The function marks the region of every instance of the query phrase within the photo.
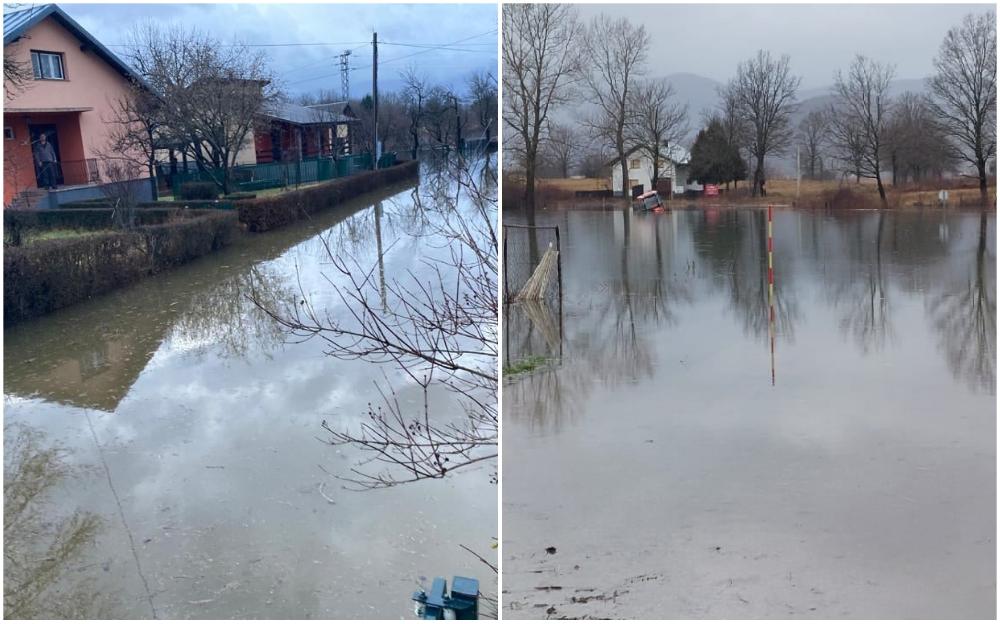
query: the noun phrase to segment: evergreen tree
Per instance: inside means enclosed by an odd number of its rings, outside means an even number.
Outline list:
[[[743,161],[736,146],[729,143],[725,129],[721,121],[717,118],[713,118],[709,122],[708,126],[700,131],[691,150],[691,170],[690,177],[702,183],[719,184],[734,180],[746,180],[747,172],[746,165]]]

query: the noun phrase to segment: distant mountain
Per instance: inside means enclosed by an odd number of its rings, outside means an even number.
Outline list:
[[[700,75],[689,73],[674,73],[668,75],[656,77],[665,81],[672,86],[679,101],[688,103],[689,120],[692,126],[700,124],[703,112],[716,109],[718,101],[718,90],[724,86],[722,83]]]

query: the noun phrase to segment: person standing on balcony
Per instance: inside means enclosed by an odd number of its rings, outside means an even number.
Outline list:
[[[36,164],[40,172],[40,187],[45,187],[51,190],[55,189],[57,159],[53,145],[47,142],[47,137],[45,133],[41,133],[38,141],[33,148],[33,152]]]

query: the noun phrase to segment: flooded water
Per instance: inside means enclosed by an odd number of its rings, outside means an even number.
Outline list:
[[[368,456],[354,448],[327,445],[321,421],[338,430],[356,429],[379,398],[376,382],[388,383],[406,408],[424,399],[395,368],[328,357],[320,340],[294,341],[244,297],[252,283],[266,303],[282,304],[304,296],[336,320],[349,312],[325,279],[344,285],[346,278],[334,269],[326,249],[371,268],[383,249],[382,276],[405,283],[410,271],[423,276],[424,259],[443,252],[432,234],[423,190],[399,185],[317,216],[313,221],[242,240],[231,248],[123,290],[7,330],[4,351],[5,424],[8,444],[17,444],[17,432],[30,432],[39,448],[61,445],[68,453],[28,475],[39,482],[49,469],[52,483],[40,540],[31,521],[5,529],[5,541],[27,552],[56,544],[53,569],[38,573],[42,604],[25,604],[23,612],[121,618],[401,618],[411,613],[411,593],[433,576],[465,575],[480,578],[484,593],[496,595],[496,577],[460,545],[493,559],[497,509],[493,470],[484,465],[444,479],[373,491],[349,491],[338,478]],[[441,393],[431,395],[432,411],[445,422],[463,413],[456,401]],[[50,524],[74,518],[97,523],[95,532],[56,531]]]
[[[770,301],[767,274],[767,212],[760,209],[706,209],[624,217],[620,212],[554,212],[539,217],[537,224],[561,227],[563,296],[539,312],[510,307],[504,339],[508,361],[541,355],[548,364],[504,383],[503,533],[505,617],[830,618],[994,618],[996,573],[996,273],[995,215],[937,211],[816,213],[776,209],[774,219],[774,299]]]

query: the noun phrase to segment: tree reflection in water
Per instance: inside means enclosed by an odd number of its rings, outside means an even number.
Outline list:
[[[225,355],[241,358],[258,351],[266,354],[283,343],[285,334],[277,322],[252,303],[248,296],[252,289],[256,290],[258,296],[273,306],[288,305],[294,301],[295,293],[285,277],[266,265],[254,265],[247,270],[228,277],[218,282],[210,289],[202,289],[192,294],[188,307],[180,314],[172,329],[173,335],[188,341],[218,347]]]
[[[683,305],[716,307],[719,301],[748,339],[766,343],[769,336],[766,213],[760,209],[705,210],[634,216],[626,227],[620,214],[570,212],[540,215],[539,225],[560,225],[564,249],[564,317],[565,335],[559,367],[550,366],[510,381],[504,389],[524,422],[556,428],[584,406],[591,389],[598,385],[617,386],[657,375],[656,368],[670,345],[656,344],[656,329],[674,324]],[[804,331],[844,335],[848,347],[862,356],[918,346],[922,336],[912,326],[911,309],[924,309],[937,334],[939,351],[954,375],[977,389],[994,391],[996,346],[995,254],[989,226],[993,217],[985,214],[978,221],[978,242],[971,245],[973,261],[965,261],[968,235],[945,236],[947,231],[968,232],[977,214],[928,211],[814,213],[782,211],[775,220],[775,314],[777,340],[791,343],[800,324]],[[515,360],[549,352],[542,324],[512,305],[506,313],[505,357]],[[526,254],[527,244],[510,248]]]
[[[964,379],[972,388],[995,393],[996,373],[996,333],[995,252],[990,254],[987,247],[987,215],[984,211],[980,218],[978,242],[975,251],[969,278],[963,282],[948,286],[944,292],[928,298],[926,307],[933,326],[940,334],[939,347],[944,353],[949,367],[956,378]]]
[[[763,342],[770,339],[770,306],[767,273],[767,216],[764,210],[729,210],[715,211],[708,209],[698,215],[692,236],[698,253],[711,267],[715,284],[726,289],[729,299],[729,308],[741,323],[744,335]],[[788,342],[794,341],[796,323],[800,320],[800,312],[794,290],[789,283],[793,272],[784,268],[782,263],[791,261],[776,254],[775,261],[776,285],[774,291],[775,331],[778,337]]]
[[[894,339],[890,298],[883,272],[883,245],[886,211],[879,211],[874,241],[869,244],[865,232],[866,219],[853,219],[853,230],[846,240],[852,270],[846,273],[847,280],[834,288],[832,292],[834,304],[843,310],[839,325],[842,332],[852,337],[863,353],[880,351]],[[863,273],[860,277],[854,272],[854,266],[860,266]]]
[[[53,496],[79,471],[68,464],[66,449],[46,443],[45,437],[39,430],[23,425],[6,425],[4,429],[4,613],[5,619],[93,619],[111,617],[109,602],[95,590],[93,578],[70,583],[64,577],[71,565],[79,564],[101,528],[103,521],[95,514],[78,510],[68,516],[54,517]]]

